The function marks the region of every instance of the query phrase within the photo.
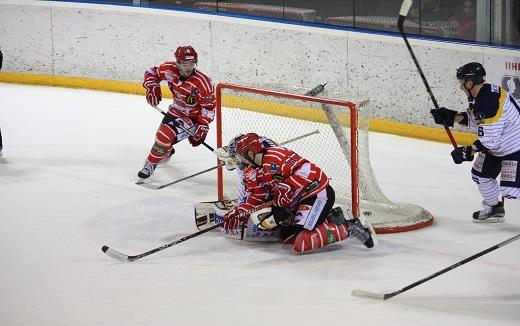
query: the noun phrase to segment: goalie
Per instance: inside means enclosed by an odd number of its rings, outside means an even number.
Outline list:
[[[335,199],[335,194],[326,175],[319,167],[303,158],[288,148],[277,146],[266,142],[266,140],[253,132],[235,137],[236,144],[234,152],[229,150],[231,156],[236,153],[239,164],[243,164],[242,178],[245,194],[238,206],[225,213],[223,220],[223,233],[228,234],[239,234],[243,232],[245,224],[255,227],[266,232],[272,232],[277,231],[277,235],[283,243],[292,243],[295,251],[299,253],[304,253],[345,239],[351,235],[360,240],[366,247],[370,248],[374,246],[374,241],[369,230],[357,219],[346,221],[340,208],[332,209]],[[255,212],[248,217],[247,212],[272,199],[273,205]]]

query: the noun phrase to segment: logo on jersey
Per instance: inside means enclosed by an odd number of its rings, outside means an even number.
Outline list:
[[[273,163],[271,163],[270,166],[270,172],[275,173],[277,170],[277,164]]]
[[[253,169],[249,169],[244,172],[244,178],[248,180],[252,180],[256,179],[256,171]]]
[[[197,104],[196,103],[197,101],[195,95],[193,94],[186,96],[186,104],[191,105]]]
[[[171,71],[165,71],[164,74],[165,75],[165,79],[169,82],[173,82],[173,75]]]
[[[518,103],[520,99],[520,77],[518,76],[506,75],[502,78],[502,88],[503,88],[509,92],[513,98],[517,100]]]
[[[289,165],[293,165],[296,164],[297,161],[291,156],[292,157],[288,157],[285,162],[285,163]]]
[[[311,192],[317,188],[319,184],[319,181],[317,180],[312,181],[308,186],[307,186],[305,190],[307,190],[305,191],[309,193]]]
[[[297,220],[301,220],[305,215],[306,217],[311,209],[311,206],[307,205],[300,205],[298,208],[298,210],[295,215],[295,219]]]

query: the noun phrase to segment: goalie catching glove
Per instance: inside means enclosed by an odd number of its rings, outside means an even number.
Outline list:
[[[189,136],[188,139],[191,145],[194,147],[198,146],[203,143],[206,137],[209,130],[209,129],[208,125],[204,124],[198,124],[195,131],[192,136]]]

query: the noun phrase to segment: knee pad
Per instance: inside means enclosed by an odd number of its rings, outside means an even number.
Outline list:
[[[311,231],[307,230],[301,231],[295,238],[293,246],[294,251],[301,254],[323,247],[330,244],[344,240],[349,236],[345,225],[338,225],[328,222],[324,222]]]
[[[174,143],[177,137],[177,133],[175,131],[170,125],[166,124],[162,124],[159,128],[156,134],[156,143],[160,144],[164,147],[169,146]]]

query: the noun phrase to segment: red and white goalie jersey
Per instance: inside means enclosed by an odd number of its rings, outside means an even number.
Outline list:
[[[186,117],[190,118],[198,123],[207,125],[213,121],[215,114],[214,110],[215,104],[214,88],[210,78],[195,68],[189,77],[182,77],[179,72],[176,62],[168,61],[157,67],[152,67],[145,71],[144,80],[154,79],[158,85],[161,81],[166,80],[169,88],[173,96],[173,103],[169,106],[168,113],[172,116],[181,118]]]
[[[243,177],[248,195],[247,201],[239,206],[249,210],[263,203],[267,200],[271,199],[274,185],[280,181],[289,185],[294,199],[290,207],[285,207],[292,211],[298,207],[298,203],[305,199],[313,196],[326,188],[329,183],[329,179],[319,167],[305,159],[290,149],[283,147],[269,147],[265,148],[261,166],[257,167],[248,166],[244,171]]]

